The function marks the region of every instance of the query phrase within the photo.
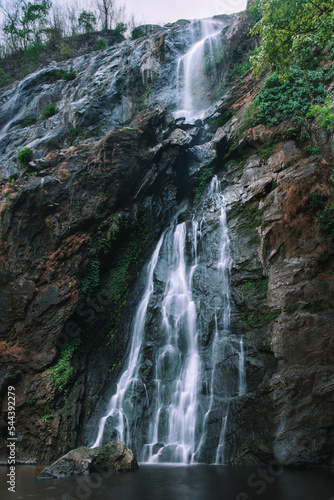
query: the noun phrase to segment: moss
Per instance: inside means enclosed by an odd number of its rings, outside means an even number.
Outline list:
[[[272,311],[264,312],[265,308],[263,312],[258,310],[249,312],[248,311],[244,313],[244,318],[243,323],[246,328],[254,328],[265,327],[269,325],[273,321],[281,314],[281,311]]]
[[[93,258],[89,264],[88,270],[85,276],[82,281],[81,288],[81,294],[83,298],[84,298],[92,294],[92,293],[99,284],[100,282],[100,262],[98,258]]]
[[[56,364],[49,369],[49,376],[52,380],[55,387],[61,392],[69,381],[74,371],[71,361],[75,352],[81,343],[81,337],[76,337],[61,353],[59,358]]]
[[[250,281],[242,284],[239,287],[240,290],[244,292],[250,291],[254,293],[258,293],[265,294],[267,293],[268,285],[268,278],[264,278],[259,280],[254,281]]]
[[[211,179],[213,175],[214,168],[212,167],[206,167],[208,168],[204,169],[200,177],[198,186],[196,188],[194,194],[193,203],[198,203],[206,187]]]

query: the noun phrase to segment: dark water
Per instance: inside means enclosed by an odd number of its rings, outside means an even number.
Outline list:
[[[196,465],[192,466],[176,466],[142,465],[138,471],[128,473],[114,472],[108,477],[103,478],[99,473],[88,476],[74,477],[57,480],[37,480],[37,476],[43,468],[34,466],[17,466],[16,493],[8,493],[6,482],[7,467],[0,467],[0,500],[15,499],[62,500],[93,500],[97,499],[116,500],[302,500],[334,500],[334,474],[312,471],[282,470],[277,467],[265,468]]]

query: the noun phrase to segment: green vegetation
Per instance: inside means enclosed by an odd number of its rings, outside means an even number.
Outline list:
[[[316,220],[319,225],[320,225],[320,229],[326,241],[334,241],[334,204],[327,204],[323,210],[318,212]]]
[[[114,257],[113,263],[102,282],[103,293],[107,296],[116,307],[126,298],[128,292],[127,283],[127,278],[132,265],[138,263],[138,259],[147,240],[150,234],[146,224],[146,216],[143,209],[127,229],[128,238],[120,244]]]
[[[119,22],[118,24],[117,22],[115,29],[113,31],[122,35],[124,35],[127,30],[127,25],[123,22]]]
[[[208,167],[203,170],[203,171],[200,177],[198,186],[196,188],[194,194],[193,203],[198,203],[207,185],[211,179],[213,175],[214,168],[212,167]]]
[[[305,151],[311,155],[318,155],[320,154],[320,150],[318,146],[314,146],[308,145],[305,147]]]
[[[325,48],[333,38],[334,24],[334,0],[257,0],[255,7],[260,18],[251,32],[260,36],[262,40],[258,53],[252,57],[253,67],[258,75],[264,70],[269,69],[277,73],[284,78],[289,74],[293,63],[305,69],[308,68],[313,61],[315,51]]]
[[[309,113],[308,112],[307,117],[315,117],[317,122],[321,127],[325,128],[329,131],[333,129],[334,125],[334,121],[333,104],[329,97],[327,97],[323,106],[315,105],[311,106]]]
[[[131,35],[131,40],[135,40],[145,36],[145,34],[144,32],[140,30],[141,29],[137,27],[133,29]]]
[[[57,69],[53,69],[49,71],[48,71],[44,78],[45,82],[49,83],[53,83],[59,80],[63,77],[64,72],[61,70]]]
[[[31,148],[27,147],[25,147],[19,152],[17,156],[17,160],[19,161],[20,165],[26,167],[33,158],[33,153]]]
[[[36,123],[36,121],[37,121],[35,116],[31,116],[31,117],[26,118],[24,122],[23,123],[23,127],[28,127]]]
[[[252,312],[245,315],[244,318],[244,326],[246,327],[255,328],[263,326],[267,326],[278,317],[281,313],[281,311],[274,311],[263,314]]]
[[[262,279],[250,282],[247,282],[239,286],[239,289],[244,292],[250,291],[250,292],[258,294],[265,294],[267,293],[268,283],[268,278],[264,278]]]
[[[59,391],[63,391],[64,388],[69,381],[73,373],[74,369],[71,363],[71,361],[75,352],[81,343],[81,337],[76,337],[61,353],[59,358],[56,364],[49,369],[49,375],[53,382],[55,386]]]
[[[308,203],[311,210],[318,211],[324,207],[324,202],[323,197],[320,193],[315,191],[316,192],[311,193],[309,197]]]
[[[93,31],[97,21],[96,17],[93,13],[89,11],[83,10],[79,16],[78,21],[78,27],[82,29],[84,33],[88,33]]]
[[[0,86],[2,86],[10,82],[11,81],[11,77],[1,68],[0,69]]]
[[[64,81],[71,81],[75,79],[76,78],[76,74],[73,68],[74,67],[71,67],[69,72],[65,72],[62,77]]]
[[[60,55],[62,60],[68,59],[72,57],[72,51],[71,47],[67,44],[62,42],[60,50]]]
[[[100,38],[97,43],[97,49],[99,50],[103,50],[107,48],[107,43],[104,39]]]
[[[277,74],[272,74],[266,79],[262,88],[255,100],[259,108],[259,112],[257,118],[257,122],[272,125],[277,124],[289,118],[293,118],[297,115],[304,116],[309,112],[313,102],[323,103],[327,95],[327,90],[325,84],[330,76],[328,71],[322,68],[304,71],[296,67],[292,67],[290,76],[286,80],[282,82]]]
[[[244,132],[255,126],[259,123],[259,117],[261,109],[257,101],[255,99],[248,107],[245,113],[237,132],[238,137],[241,138]]]
[[[151,91],[153,83],[150,83],[147,87],[143,95],[139,98],[138,97],[137,104],[138,110],[140,111],[144,110],[147,106],[146,100],[147,100]]]
[[[59,111],[59,109],[54,105],[56,104],[50,104],[48,105],[47,105],[43,113],[43,115],[47,117],[51,117],[58,113]]]
[[[12,3],[11,10],[7,10],[1,3],[0,8],[5,17],[3,25],[3,30],[4,34],[10,41],[15,51],[22,49],[26,50],[30,44],[35,42],[40,38],[47,23],[47,17],[52,5],[52,2],[48,0],[42,0],[38,3],[37,1],[33,3],[21,0]]]
[[[251,56],[252,58],[253,52],[247,52],[241,60],[234,64],[230,75],[233,81],[234,80],[240,78],[246,74],[252,67]]]
[[[23,77],[35,70],[36,64],[40,57],[41,52],[42,48],[42,44],[38,42],[31,43],[24,51],[22,59],[21,68],[21,76]]]
[[[115,337],[115,333],[122,309],[125,303],[129,289],[128,284],[130,279],[130,273],[136,275],[142,252],[150,233],[147,226],[145,210],[140,208],[134,221],[130,224],[124,219],[122,213],[115,213],[112,218],[108,231],[101,236],[92,239],[89,250],[92,256],[86,275],[82,280],[81,295],[83,299],[87,299],[94,293],[100,293],[106,302],[111,303],[108,308],[110,320],[112,320],[113,326],[109,333],[110,343]],[[108,254],[108,258],[104,257]]]
[[[81,293],[84,298],[90,295],[100,283],[100,262],[98,258],[92,258],[89,264],[88,270],[85,276],[82,281],[81,288]]]

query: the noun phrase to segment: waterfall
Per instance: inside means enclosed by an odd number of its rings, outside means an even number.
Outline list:
[[[201,461],[220,464],[225,462],[227,435],[231,400],[246,393],[245,351],[243,341],[231,333],[231,316],[230,275],[232,263],[224,197],[221,193],[221,183],[214,175],[204,200],[201,219],[178,223],[177,215],[165,233],[161,237],[148,264],[145,290],[134,316],[130,350],[126,364],[105,416],[101,420],[93,448],[112,438],[124,441],[127,446],[135,450],[141,461],[151,463],[193,463]],[[202,286],[211,287],[216,286],[214,303],[204,306],[198,292]],[[203,343],[203,334],[212,320],[214,324],[212,339]],[[207,230],[208,220],[214,220],[217,230],[213,232]],[[153,366],[151,379],[143,369],[145,363]],[[208,244],[213,245],[214,252],[209,259],[205,253]],[[151,346],[151,355],[145,351],[145,346]],[[215,443],[212,450],[208,451],[210,443]],[[207,387],[204,393],[202,389],[204,381]],[[141,396],[136,399],[139,387]],[[214,257],[214,266],[209,262]],[[206,316],[203,323],[204,310]]]
[[[197,264],[197,223],[193,223],[193,266],[187,266],[185,260],[186,224],[182,223],[170,231],[169,238],[173,237],[172,250],[168,264],[168,274],[164,296],[162,302],[162,333],[164,337],[164,344],[157,353],[156,370],[157,399],[152,418],[152,423],[148,437],[149,443],[144,448],[142,460],[155,463],[160,461],[188,463],[192,461],[195,451],[195,429],[198,403],[197,399],[198,387],[198,382],[200,378],[200,359],[198,348],[196,322],[196,309],[192,296],[191,287],[192,277]],[[159,442],[164,443],[157,452],[156,448]]]
[[[182,222],[178,220],[181,212],[176,215],[160,239],[148,264],[144,291],[133,318],[129,352],[115,393],[112,397],[105,415],[101,418],[93,448],[111,439],[121,440],[135,452],[143,463],[181,463],[186,464],[200,462],[223,464],[228,460],[229,426],[234,407],[233,400],[246,394],[245,348],[243,339],[232,333],[230,279],[232,264],[231,247],[226,217],[226,201],[221,191],[221,183],[216,174],[190,219],[185,211]],[[178,80],[180,95],[180,109],[175,113],[189,120],[198,118],[208,103],[195,93],[201,86],[199,80],[203,75],[207,55],[212,59],[222,24],[210,21],[193,24],[194,33],[200,28],[200,36],[196,33],[196,40],[191,49],[178,60]],[[145,205],[150,220],[153,200],[149,198]]]
[[[176,118],[181,117],[185,117],[189,122],[202,117],[210,103],[205,95],[207,86],[208,71],[209,67],[214,72],[214,64],[210,64],[214,59],[214,55],[219,45],[217,36],[221,33],[222,26],[211,20],[201,20],[200,25],[201,39],[192,45],[188,52],[178,59],[176,76],[179,107],[174,114]],[[191,26],[194,37],[198,29],[198,22],[193,22]]]
[[[246,377],[245,362],[245,358],[244,347],[243,338],[241,338],[240,341],[239,365],[239,396],[246,394]]]
[[[147,309],[153,290],[153,276],[156,265],[163,240],[163,235],[159,241],[148,266],[148,273],[145,290],[136,312],[132,337],[131,349],[126,368],[119,381],[116,393],[111,399],[109,408],[106,416],[101,419],[96,440],[92,447],[98,447],[101,443],[106,422],[109,417],[114,418],[114,425],[117,432],[117,439],[123,442],[130,442],[130,437],[127,413],[125,405],[128,403],[132,388],[139,380],[138,374],[140,365],[140,359],[145,323]]]

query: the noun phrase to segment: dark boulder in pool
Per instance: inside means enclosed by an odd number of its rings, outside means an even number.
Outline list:
[[[111,441],[106,445],[94,448],[82,447],[72,450],[48,467],[44,468],[37,478],[42,479],[55,479],[68,476],[74,474],[87,474],[94,472],[100,468],[112,470],[129,471],[138,469],[138,463],[132,451],[125,447],[122,442]]]

